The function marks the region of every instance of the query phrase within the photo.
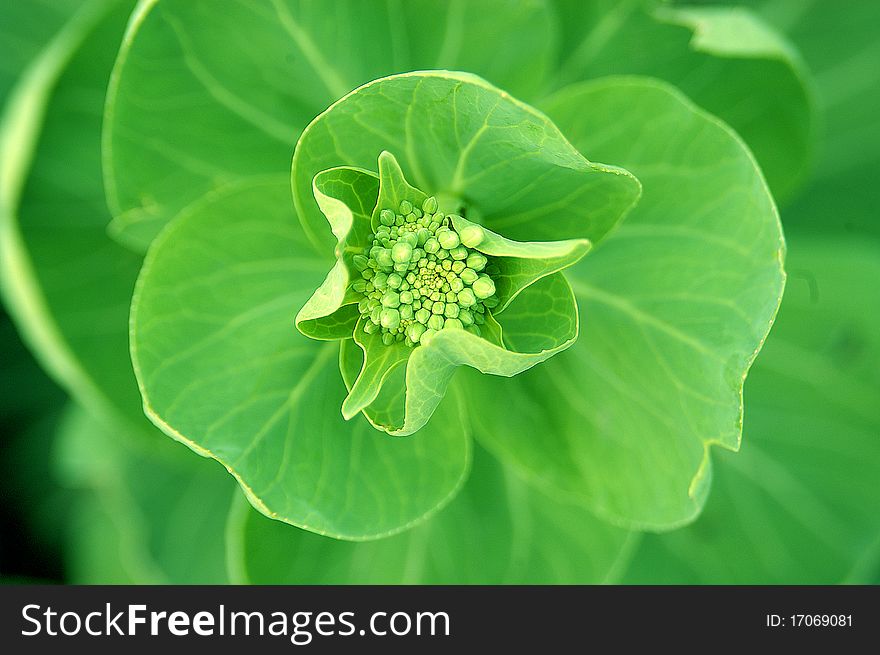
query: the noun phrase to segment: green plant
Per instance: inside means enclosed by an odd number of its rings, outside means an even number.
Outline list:
[[[793,47],[750,10],[632,2],[334,2],[333,21],[320,3],[279,0],[224,4],[187,0],[129,2],[87,1],[32,63],[10,97],[2,131],[3,283],[4,297],[35,353],[78,402],[59,434],[59,466],[63,480],[95,490],[80,509],[75,574],[85,580],[317,582],[586,582],[687,577],[657,551],[698,552],[700,526],[756,509],[736,491],[715,496],[694,528],[713,486],[712,459],[781,481],[760,457],[737,452],[752,402],[743,407],[743,383],[770,330],[783,294],[785,245],[773,197],[794,198],[808,171],[816,109],[805,65]],[[824,347],[809,329],[835,309],[792,300],[788,312],[808,317],[779,327],[816,354]],[[848,276],[806,240],[799,264],[840,290]],[[780,388],[798,398],[790,379],[767,383],[758,358],[755,426]],[[846,523],[860,543],[877,521],[861,515]],[[880,462],[863,458],[865,490],[840,502],[858,504]],[[155,429],[218,462],[236,479],[171,443]],[[877,428],[868,392],[852,411]],[[99,543],[117,543],[121,562],[96,556]],[[696,579],[725,582],[721,567],[705,566]],[[697,560],[736,556],[725,542]],[[836,575],[864,550],[855,547],[835,564]],[[737,569],[737,578],[753,582],[768,572]],[[785,346],[769,346],[768,372]],[[824,403],[804,398],[793,402],[825,411]],[[869,270],[876,254],[867,246],[862,263]],[[814,366],[837,370],[831,355]],[[788,484],[776,497],[799,496]]]

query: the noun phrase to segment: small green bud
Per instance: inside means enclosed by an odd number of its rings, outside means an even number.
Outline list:
[[[422,308],[416,311],[414,316],[416,321],[422,324],[426,324],[431,316],[431,313],[428,309]]]
[[[443,314],[445,309],[445,303],[440,301],[432,303],[431,310],[433,314]]]
[[[463,261],[454,261],[452,264],[452,271],[457,274],[460,274],[467,267]]]
[[[484,306],[490,309],[496,307],[500,302],[496,295],[491,297],[487,298],[483,301]]]
[[[451,291],[457,293],[461,292],[464,288],[464,283],[460,278],[456,277],[454,280],[450,281],[450,285]]]
[[[457,301],[460,306],[464,308],[468,308],[473,306],[477,303],[477,299],[473,291],[469,288],[466,288],[457,294]]]
[[[412,211],[413,207],[412,203],[407,200],[402,200],[399,206],[400,213],[404,215],[408,214]]]
[[[389,333],[384,333],[382,336],[382,341],[384,345],[389,346],[393,344],[394,340],[395,340],[393,335]]]
[[[417,238],[417,246],[423,246],[426,242],[431,234],[427,228],[422,227],[416,232]]]
[[[380,322],[382,309],[380,305],[371,310],[370,319],[373,323],[378,325]]]
[[[452,266],[452,262],[448,259],[443,261],[441,265],[444,270],[446,271],[450,271]]]
[[[471,252],[466,259],[467,268],[468,267],[478,272],[483,270],[488,260],[482,253],[476,252]]]
[[[459,246],[460,242],[459,236],[455,231],[447,229],[446,231],[437,231],[437,239],[441,247],[447,250],[451,250]]]
[[[389,308],[397,308],[400,304],[400,299],[399,294],[393,291],[389,290],[384,293],[381,300],[382,306]]]
[[[463,282],[468,285],[472,285],[479,277],[478,273],[474,270],[470,268],[466,268],[461,272],[460,277]]]
[[[400,314],[401,320],[409,320],[413,318],[413,309],[411,305],[405,304],[401,304],[398,309]]]
[[[433,254],[437,253],[440,249],[440,245],[437,239],[433,237],[429,237],[426,241],[424,245],[424,250],[428,253]]]
[[[474,317],[470,311],[465,309],[461,309],[458,314],[458,318],[462,323],[466,327],[474,324]]]
[[[427,310],[431,309],[434,302],[435,301],[429,300],[431,299],[427,299],[422,301],[422,307]]]
[[[395,216],[394,212],[388,209],[383,209],[380,213],[380,223],[385,226],[392,226],[395,222]]]
[[[416,233],[409,231],[407,231],[399,237],[399,241],[407,242],[412,248],[416,247],[418,241],[418,237]],[[418,257],[415,258],[418,259]]]
[[[388,276],[385,272],[377,273],[373,279],[373,284],[376,289],[381,290],[387,287],[387,282]]]
[[[410,305],[414,301],[413,294],[409,291],[402,291],[399,295],[399,299],[401,304]]]
[[[356,279],[351,285],[353,290],[357,292],[362,293],[365,291],[367,283],[365,279]]]
[[[409,270],[409,262],[404,262],[402,263],[394,263],[393,270],[399,273],[404,274]]]
[[[438,330],[442,329],[444,324],[444,320],[442,316],[435,314],[429,318],[427,323],[427,327],[434,330]]]
[[[370,307],[369,306],[369,299],[363,297],[358,303],[358,309],[359,313],[363,314],[369,311]]]
[[[463,246],[459,246],[452,249],[450,252],[452,259],[457,261],[464,260],[468,257],[468,249]]]
[[[364,271],[363,270],[362,276],[366,279],[370,279],[375,275],[375,271],[370,268],[369,268]],[[371,264],[375,264],[372,261]]]
[[[395,243],[391,252],[391,256],[394,262],[399,263],[406,263],[410,261],[413,249],[411,245],[402,239]]]
[[[494,282],[486,275],[481,275],[478,280],[473,283],[472,288],[474,294],[479,298],[484,299],[488,298],[494,294],[496,290]]]
[[[462,329],[463,325],[459,319],[453,318],[447,318],[444,323],[444,328],[457,329]]]
[[[366,321],[363,326],[364,332],[368,334],[373,334],[379,329],[378,325],[370,321]]]
[[[409,339],[414,343],[418,343],[422,334],[426,331],[425,326],[420,323],[411,323],[407,328],[406,332]]]
[[[460,236],[462,243],[469,248],[473,248],[479,245],[483,240],[485,235],[483,229],[477,225],[469,225],[461,231]]]
[[[368,264],[369,260],[366,256],[362,255],[355,255],[352,259],[353,264],[357,270],[362,271],[368,268]]]
[[[449,290],[450,291],[446,292],[445,299],[447,303],[453,303],[457,301],[457,295],[455,291]]]
[[[447,303],[445,308],[444,315],[448,318],[458,318],[460,310],[458,305],[454,303]]]
[[[446,260],[450,255],[448,250],[444,249],[441,248],[436,254],[437,258],[441,260]]]
[[[427,214],[433,214],[437,211],[438,207],[438,203],[435,197],[431,196],[431,197],[426,198],[422,205],[423,211]]]
[[[387,286],[393,289],[397,289],[400,287],[402,280],[401,276],[395,273],[393,273],[387,276]]]
[[[375,259],[379,266],[383,268],[389,268],[393,266],[394,262],[391,252],[387,248],[382,248],[380,252],[376,255]]]
[[[400,314],[398,310],[393,308],[386,308],[381,311],[380,316],[380,323],[382,327],[388,330],[393,330],[397,328],[400,322]]]
[[[417,217],[415,213],[415,208],[414,210],[408,213],[404,218],[405,223],[407,223],[411,224],[416,222],[417,221]]]

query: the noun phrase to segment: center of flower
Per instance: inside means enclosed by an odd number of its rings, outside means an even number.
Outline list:
[[[437,199],[429,196],[419,208],[404,200],[396,210],[387,208],[380,211],[378,228],[369,238],[372,244],[367,255],[355,255],[354,262],[362,277],[352,282],[352,288],[363,295],[357,306],[364,320],[364,330],[370,334],[380,332],[386,346],[401,340],[411,347],[426,342],[442,329],[465,329],[479,336],[481,324],[485,323],[485,312],[498,304],[494,280],[488,275],[495,270],[486,256],[475,249],[484,239],[484,231],[474,224],[459,232],[455,231],[451,218],[438,211]]]

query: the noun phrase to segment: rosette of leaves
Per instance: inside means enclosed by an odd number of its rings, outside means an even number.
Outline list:
[[[313,182],[315,197],[338,240],[335,266],[299,313],[296,325],[304,335],[317,339],[343,340],[339,364],[349,390],[341,409],[348,420],[361,411],[373,425],[395,435],[410,435],[428,422],[457,366],[465,364],[490,375],[514,376],[568,347],[577,338],[578,318],[573,292],[560,271],[582,259],[591,245],[587,239],[528,243],[509,240],[458,214],[443,212],[450,209],[479,215],[479,207],[465,207],[460,199],[439,200],[408,184],[395,157],[386,151],[378,157],[378,175],[348,166],[317,173]]]
[[[655,79],[614,77],[561,88],[550,78],[559,21],[551,3],[338,2],[334,22],[307,3],[279,0],[232,5],[222,12],[200,0],[143,1],[121,35],[130,6],[96,0],[23,82],[4,123],[2,264],[5,298],[44,364],[80,402],[150,432],[143,413],[165,433],[223,464],[261,513],[317,533],[353,540],[388,536],[420,523],[456,497],[491,496],[545,519],[558,500],[575,506],[580,544],[621,529],[582,517],[590,512],[626,528],[668,529],[694,518],[703,506],[710,482],[710,446],[739,447],[743,379],[766,334],[781,296],[783,246],[774,204],[755,161],[736,133],[669,85]],[[390,438],[368,420],[401,433],[409,388],[404,382],[415,361],[456,340],[491,349],[491,329],[475,334],[446,324],[423,342],[406,348],[407,358],[383,380],[377,397],[347,422],[340,409],[358,380],[365,358],[352,330],[325,344],[304,336],[292,322],[332,270],[351,276],[334,289],[355,294],[356,264],[336,270],[338,241],[321,206],[373,216],[379,192],[377,157],[392,152],[411,186],[434,198],[460,240],[471,222],[489,239],[530,245],[521,260],[544,266],[534,243],[593,243],[588,257],[536,280],[505,306],[484,307],[500,327],[504,358],[557,354],[510,379],[460,367],[427,423],[407,438]],[[755,132],[753,149],[772,153],[773,112],[746,112],[729,120]],[[770,48],[727,55],[723,69],[758,68],[770,52],[781,77],[791,72]],[[534,325],[545,325],[549,299],[563,299],[560,316],[580,315],[576,343],[570,319],[536,344]],[[763,109],[801,107],[766,93],[751,94],[743,74],[732,87]],[[653,14],[636,5],[626,16],[607,10],[620,38],[631,36],[626,17],[653,24]],[[628,71],[629,58],[614,54],[617,37],[588,49]],[[439,399],[443,374],[433,373],[413,397]],[[396,389],[396,415],[378,420],[371,412]],[[491,464],[470,471],[474,438]],[[331,172],[345,170],[363,186],[349,190]],[[717,85],[689,92],[704,108]],[[573,296],[543,293],[552,282],[572,288]],[[591,76],[580,55],[570,81]],[[503,292],[500,269],[487,274],[497,295]],[[588,36],[594,16],[585,11],[581,25]],[[348,47],[328,54],[343,33]],[[672,80],[659,66],[644,73]],[[112,55],[123,42],[111,77]],[[94,25],[113,6],[112,18]]]

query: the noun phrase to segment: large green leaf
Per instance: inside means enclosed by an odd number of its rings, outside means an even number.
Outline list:
[[[439,2],[432,0],[380,1],[338,0],[330,4],[297,0],[259,0],[225,3],[222,8],[210,0],[144,0],[131,25],[111,86],[105,146],[108,195],[115,218],[112,228],[119,238],[135,248],[143,249],[177,211],[212,188],[244,176],[287,171],[295,140],[306,123],[342,95],[372,79],[395,72],[432,68],[462,68],[478,73],[514,92],[530,94],[541,84],[554,44],[551,14],[542,0],[498,0]]]
[[[125,424],[109,424],[94,418],[79,408],[70,407],[58,432],[55,458],[61,479],[71,494],[77,493],[74,509],[67,525],[68,538],[67,565],[69,581],[82,584],[139,583],[212,584],[225,582],[226,547],[223,538],[227,513],[235,485],[218,464],[189,455],[182,446],[173,443],[155,430],[145,439],[126,434],[129,429]]]
[[[781,36],[748,9],[737,7],[664,6],[656,0],[555,0],[562,33],[562,46],[557,85],[614,74],[632,74],[656,77],[676,85],[700,106],[725,120],[739,133],[754,152],[777,199],[789,197],[809,170],[815,127],[812,84],[796,50]]]
[[[589,162],[576,151],[547,117],[472,74],[446,71],[429,71],[386,77],[365,85],[330,107],[307,127],[297,144],[293,165],[294,197],[301,221],[314,242],[330,254],[335,242],[313,194],[312,181],[319,172],[342,165],[371,170],[382,150],[395,153],[407,178],[424,193],[436,195],[446,213],[453,213],[463,205],[468,217],[507,237],[524,241],[586,238],[597,243],[614,227],[639,196],[638,182],[622,168]]]
[[[743,451],[735,456],[719,452],[716,480],[704,514],[693,526],[668,535],[646,537],[626,580],[641,583],[750,584],[796,584],[875,583],[880,571],[880,392],[880,247],[853,239],[792,239],[789,263],[791,278],[779,319],[746,385],[747,411]]]
[[[470,443],[458,399],[450,394],[434,420],[416,439],[393,439],[374,430],[362,417],[346,423],[338,409],[346,392],[337,366],[338,344],[311,341],[295,330],[293,316],[320,282],[326,265],[308,242],[291,208],[287,178],[244,182],[211,194],[182,213],[154,244],[146,260],[135,295],[132,320],[132,355],[148,414],[157,425],[198,452],[218,458],[239,480],[253,505],[270,516],[316,532],[349,539],[372,538],[396,532],[416,522],[449,500],[462,484],[469,464]]]
[[[378,541],[362,543],[344,543],[280,526],[249,510],[244,503],[230,514],[229,571],[234,581],[261,584],[591,584],[615,581],[625,566],[635,543],[634,535],[600,521],[580,507],[559,502],[536,491],[482,450],[477,451],[470,481],[454,501],[431,520],[403,534]]]
[[[12,96],[3,121],[0,148],[3,164],[0,174],[0,269],[4,298],[25,339],[46,369],[77,399],[98,411],[111,411],[141,420],[141,402],[127,358],[128,307],[140,259],[106,237],[108,214],[104,204],[100,163],[100,136],[104,91],[129,7],[129,2],[87,2],[29,69]]]
[[[510,381],[481,378],[470,385],[478,437],[488,448],[549,487],[577,497],[610,521],[650,529],[666,529],[694,519],[703,505],[711,478],[708,454],[711,445],[737,450],[741,431],[743,381],[776,312],[783,285],[783,240],[773,202],[753,159],[738,137],[728,128],[661,82],[634,78],[613,78],[570,88],[546,104],[549,113],[585,153],[629,167],[644,184],[644,198],[618,230],[568,273],[584,318],[578,342],[566,352]]]

